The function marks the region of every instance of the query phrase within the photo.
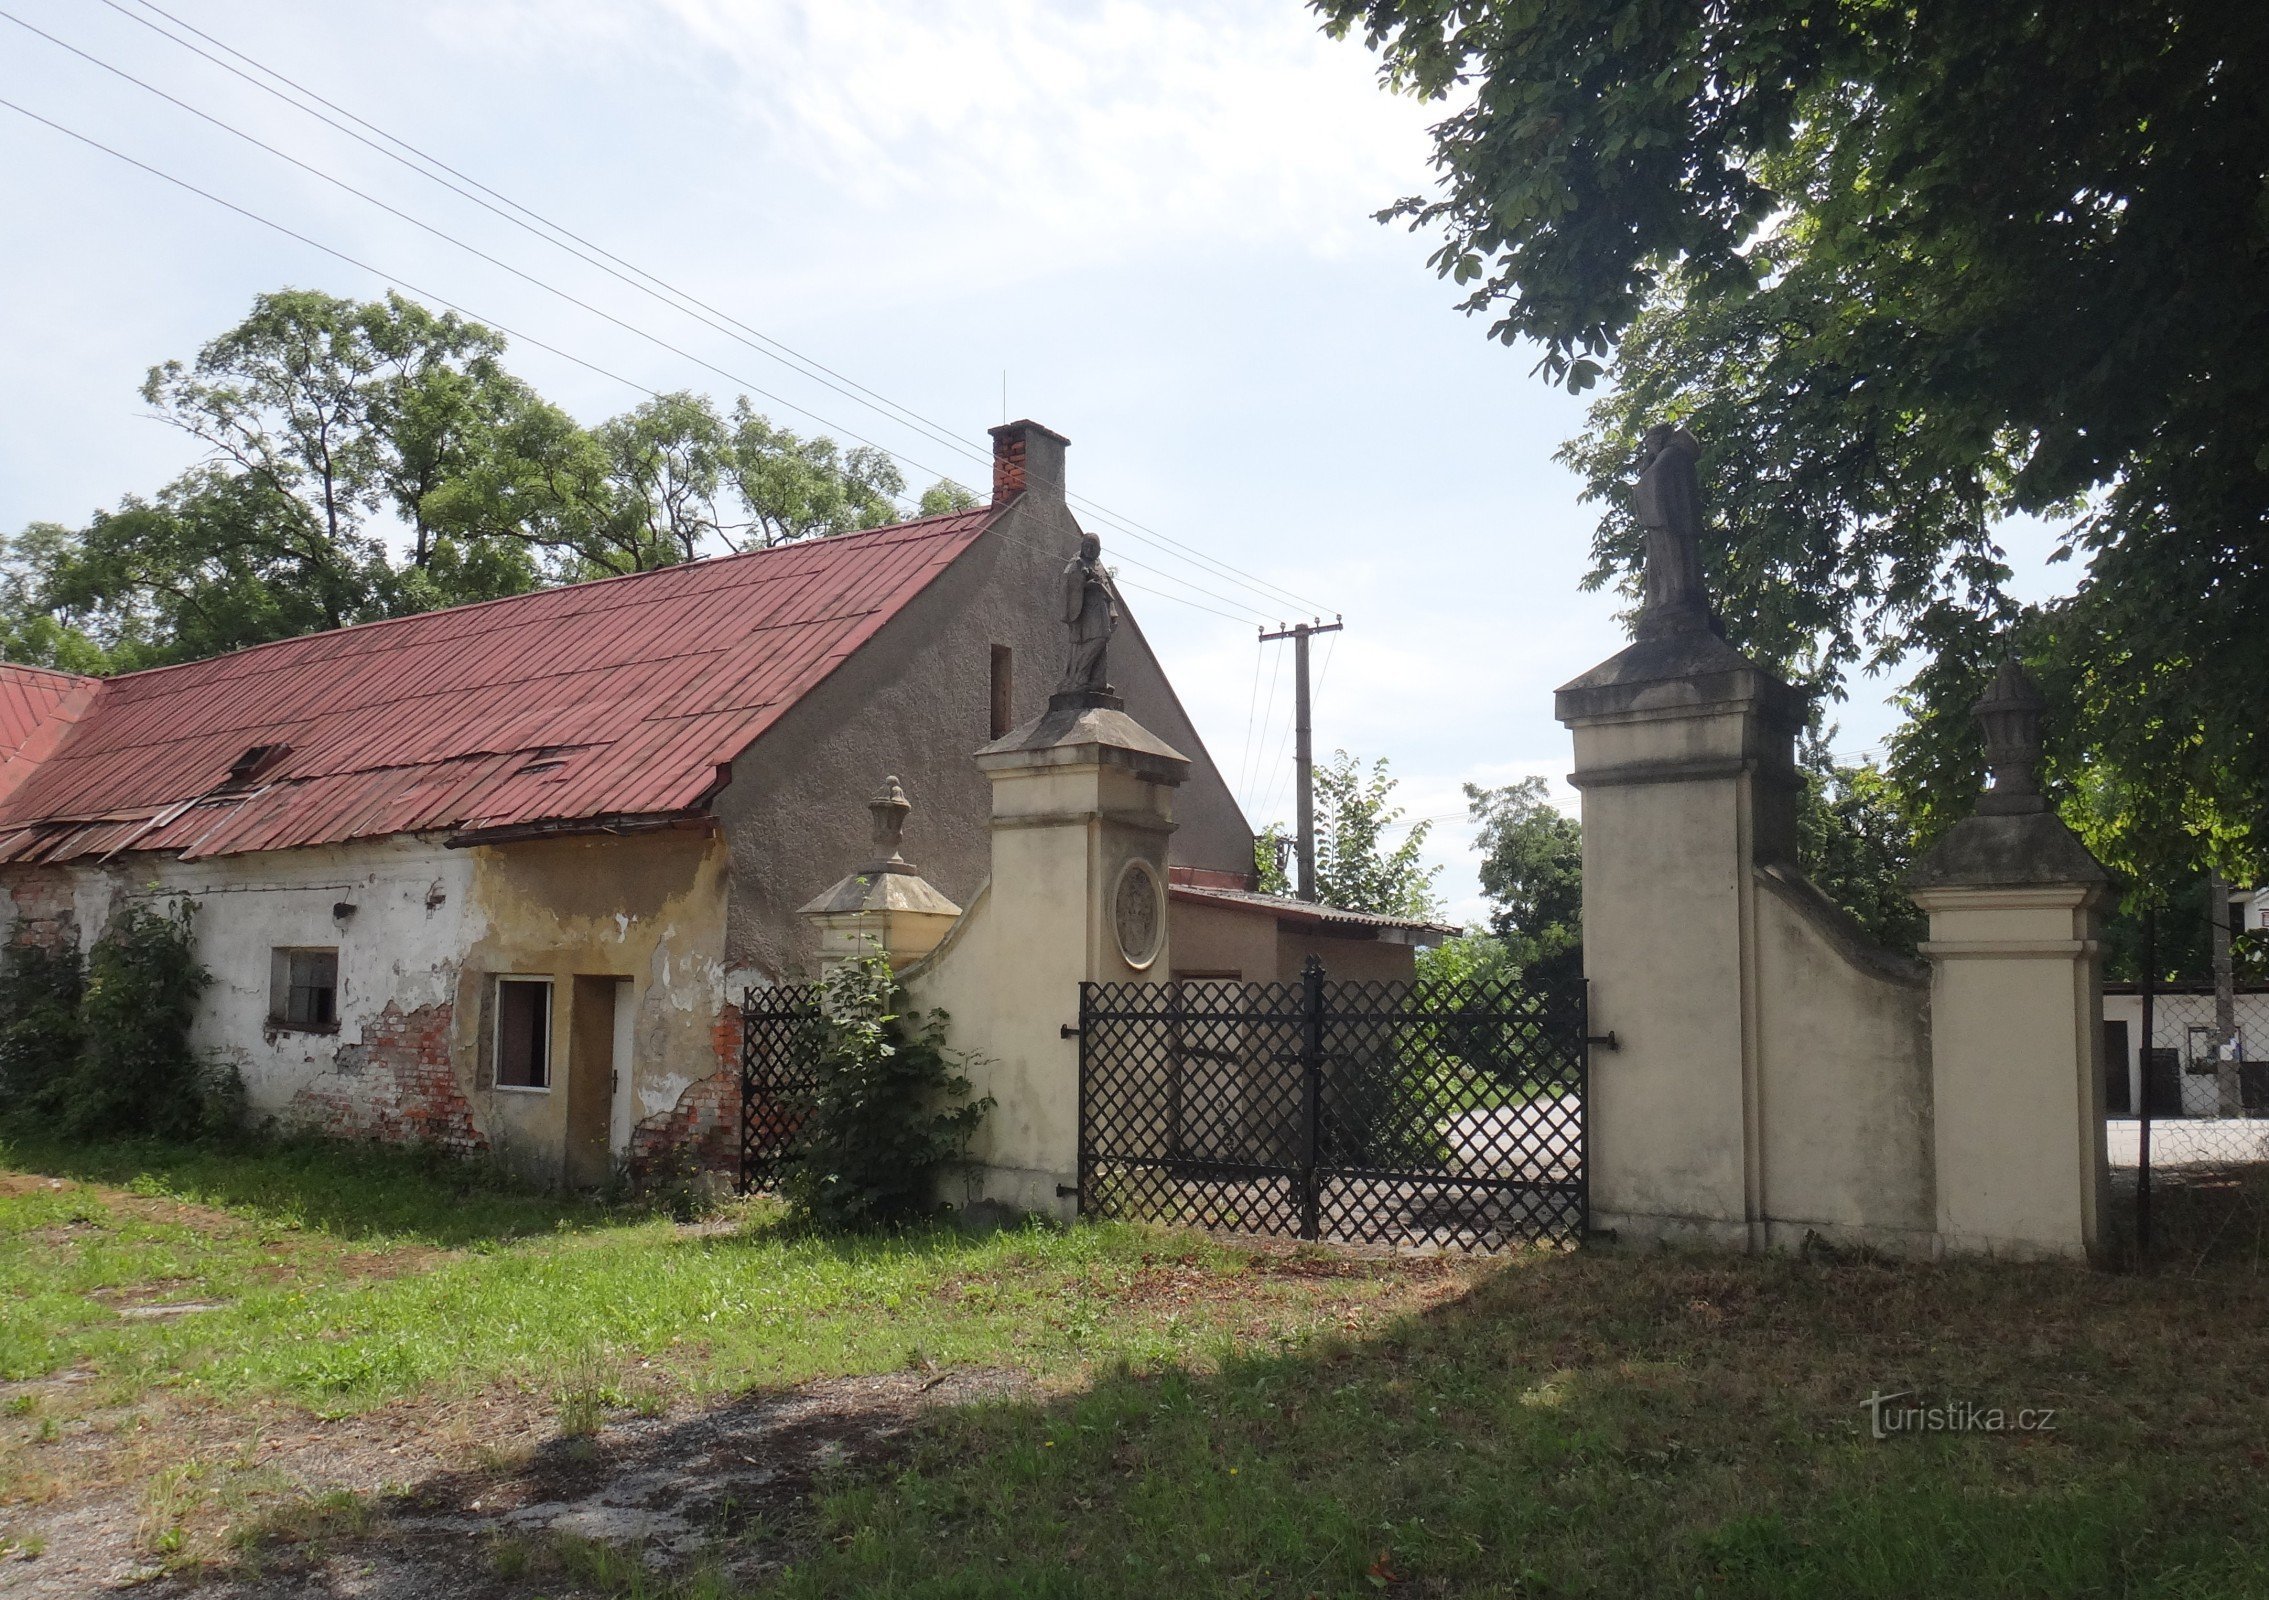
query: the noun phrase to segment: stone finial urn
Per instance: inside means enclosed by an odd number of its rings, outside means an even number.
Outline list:
[[[1971,708],[1984,733],[1990,784],[1978,801],[1977,812],[1987,815],[2010,815],[2044,811],[2047,804],[2039,786],[2038,768],[2042,753],[2042,722],[2046,701],[2020,661],[2013,655],[2005,659],[1985,693]]]
[[[872,859],[802,907],[798,913],[820,929],[822,964],[856,957],[870,947],[881,947],[896,970],[929,955],[960,916],[962,910],[920,876],[903,854],[903,831],[914,806],[893,774],[868,803],[871,819]]]

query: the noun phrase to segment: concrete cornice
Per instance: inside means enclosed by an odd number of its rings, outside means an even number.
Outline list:
[[[996,814],[991,825],[996,830],[1082,825],[1096,821],[1140,831],[1166,835],[1176,831],[1178,824],[1154,814],[1115,810],[1078,810],[1024,814]]]
[[[2052,957],[2068,959],[2095,954],[2101,946],[2094,940],[2051,940],[2023,941],[1997,940],[1959,940],[1925,941],[1919,947],[1924,955],[1933,958],[2029,958]]]
[[[1773,721],[1795,727],[1803,720],[1805,697],[1714,634],[1703,632],[1641,640],[1557,689],[1554,714],[1564,725],[1581,726],[1601,722],[1697,716],[1716,710],[1751,709]]]
[[[1577,789],[1614,787],[1624,785],[1730,779],[1751,775],[1793,785],[1801,781],[1790,767],[1755,755],[1630,762],[1579,770],[1568,774],[1568,782]]]
[[[1909,889],[1909,897],[1925,911],[2058,909],[2075,910],[2097,901],[2108,893],[2107,885],[2099,881],[2068,881],[2020,885],[1947,884]]]

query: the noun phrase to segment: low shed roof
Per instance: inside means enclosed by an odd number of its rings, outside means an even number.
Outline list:
[[[1463,930],[1456,925],[1351,910],[1285,896],[1217,884],[1178,879],[1169,884],[1169,897],[1178,901],[1271,916],[1281,924],[1379,938],[1394,942],[1430,945],[1458,935]]]
[[[688,813],[703,805],[728,763],[840,664],[980,536],[997,513],[988,508],[285,640],[202,661],[99,680],[12,671],[0,684],[0,861],[55,861],[131,847],[212,856],[436,829],[472,832]]]

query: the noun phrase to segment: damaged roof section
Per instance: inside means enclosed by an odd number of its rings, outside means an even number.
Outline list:
[[[588,826],[649,826],[700,812],[728,764],[971,545],[997,513],[987,508],[265,644],[226,656],[97,681],[27,668],[0,668],[0,861],[58,861],[137,848],[198,857],[324,844],[397,833],[448,830],[474,839]]]

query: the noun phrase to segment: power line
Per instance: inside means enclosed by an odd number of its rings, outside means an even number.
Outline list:
[[[1258,784],[1267,773],[1266,758],[1267,731],[1273,714],[1273,706],[1282,669],[1282,657],[1280,652],[1273,657],[1266,703],[1261,718],[1258,750],[1248,750],[1249,784]],[[1258,797],[1263,803],[1256,810],[1265,809],[1266,793]],[[1262,648],[1256,639],[1256,650]]]
[[[410,295],[481,322],[499,332],[650,397],[659,398],[662,392],[550,343],[483,316],[460,303],[320,241],[5,98],[0,98],[1,106],[238,215],[408,291]],[[1166,591],[1134,585],[1143,591],[1240,623],[1249,623],[1252,618],[1221,611]],[[1009,542],[1037,551],[1041,547],[1009,537]],[[1161,574],[1171,581],[1198,587],[1172,574]]]
[[[1256,645],[1253,674],[1248,697],[1248,721],[1240,751],[1240,770],[1234,794],[1241,799],[1245,786],[1245,774],[1250,765],[1252,736],[1258,703],[1261,653]]]
[[[511,213],[411,161],[337,121],[301,103],[161,27],[114,0],[102,0],[109,8],[301,112],[352,138],[432,182],[438,184],[501,217],[534,236],[603,271],[643,293],[774,360],[901,425],[912,427],[934,441],[983,465],[990,465],[988,456],[956,437],[947,427],[792,348],[650,272],[630,262],[483,183],[434,156],[207,33],[148,0],[140,2],[148,10],[283,84],[288,85],[294,92],[336,112],[434,168],[458,178],[509,208]],[[1239,568],[1101,505],[1086,496],[1067,492],[1067,499],[1087,509],[1116,530],[1140,541],[1171,549],[1215,578],[1238,585],[1276,607],[1289,600],[1297,608],[1325,609],[1315,602],[1245,569]],[[141,82],[81,51],[73,51],[135,82]],[[641,283],[625,275],[625,271],[647,281]],[[540,230],[521,218],[529,218],[542,226]],[[808,416],[816,415],[800,407],[793,407]],[[923,466],[925,473],[936,470]],[[729,328],[712,319],[721,319]]]
[[[921,472],[950,481],[951,476],[835,422],[675,344],[499,258],[360,189],[293,156],[173,96],[160,89],[49,34],[9,12],[0,9],[0,16],[211,124],[300,169],[483,260],[682,359],[688,360],[782,407],[798,413],[827,428],[892,455]],[[1153,564],[1123,554],[1118,559],[1226,605],[1243,606],[1245,602],[1209,589],[1201,584]],[[25,112],[59,131],[65,132],[157,175],[170,177],[151,167],[47,119]],[[1182,602],[1244,624],[1256,620],[1256,614],[1249,609],[1235,615],[1186,600]],[[491,319],[477,318],[515,338],[562,355],[558,348],[514,332]],[[434,299],[469,317],[475,315],[428,291],[417,288],[416,292]],[[294,232],[292,236],[347,261],[351,258]],[[398,282],[408,282],[356,260],[357,266]],[[182,182],[183,187],[222,204],[230,204],[207,192]],[[269,220],[234,205],[230,208],[263,223]],[[1184,598],[1151,588],[1146,591],[1179,600]],[[659,393],[645,386],[632,384],[651,396]],[[25,110],[10,103],[12,109]]]

